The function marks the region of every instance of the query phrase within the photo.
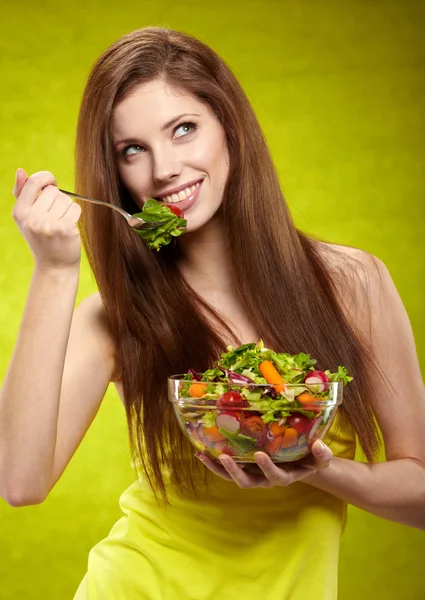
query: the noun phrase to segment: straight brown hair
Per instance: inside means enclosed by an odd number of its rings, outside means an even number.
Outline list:
[[[223,198],[221,210],[234,277],[234,289],[250,315],[255,315],[256,327],[266,346],[280,352],[305,352],[318,359],[317,368],[334,369],[343,363],[355,379],[344,391],[344,401],[340,410],[341,424],[355,434],[368,461],[373,464],[379,448],[379,436],[372,407],[372,362],[368,344],[350,324],[338,299],[338,288],[349,285],[361,265],[353,260],[343,268],[331,270],[325,255],[331,247],[297,230],[284,200],[273,164],[259,125],[248,100],[236,78],[222,59],[210,48],[192,36],[174,31],[151,27],[135,31],[123,37],[107,49],[92,68],[84,93],[78,123],[76,146],[76,187],[78,192],[123,206],[128,212],[137,212],[138,208],[120,181],[112,140],[111,125],[114,108],[139,85],[158,79],[192,94],[210,107],[224,129],[230,158],[229,175]],[[167,398],[167,376],[193,368],[199,371],[208,369],[225,349],[224,335],[239,343],[221,317],[186,283],[177,266],[179,251],[178,242],[158,252],[152,252],[115,212],[84,203],[80,224],[83,242],[104,304],[108,327],[115,340],[124,393],[131,449],[135,466],[143,470],[157,498],[169,502],[166,487],[168,473],[178,492],[196,492],[197,478],[207,471],[194,457],[194,449],[180,431],[171,404]]]

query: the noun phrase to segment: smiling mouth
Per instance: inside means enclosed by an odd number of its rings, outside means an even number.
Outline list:
[[[169,195],[165,195],[153,197],[153,199],[163,202],[166,204],[181,202],[191,197],[194,193],[200,186],[202,183],[202,179],[200,181],[193,185],[185,188],[177,193],[174,193]]]

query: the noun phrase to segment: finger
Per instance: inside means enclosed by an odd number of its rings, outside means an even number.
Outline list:
[[[227,472],[224,468],[217,464],[216,462],[205,455],[201,454],[195,456],[208,468],[214,473],[219,476],[229,481],[232,481],[232,478]]]
[[[230,456],[221,454],[219,458],[220,461],[228,473],[238,486],[244,489],[255,487],[269,487],[269,482],[267,478],[263,476],[256,476],[248,474],[238,466],[236,462],[232,460]]]
[[[62,218],[62,220],[73,225],[75,225],[78,221],[81,215],[82,211],[81,207],[78,203],[71,201],[71,203],[68,209],[64,214]]]
[[[12,192],[16,199],[19,196],[24,185],[28,178],[28,176],[24,169],[20,168],[19,167],[16,173],[14,187]]]
[[[297,469],[292,465],[285,465],[285,468],[280,468],[274,464],[266,453],[262,452],[256,452],[254,456],[258,466],[259,466],[269,483],[273,486],[287,486],[294,482],[296,478]]]
[[[48,211],[56,198],[58,192],[56,187],[52,186],[47,186],[32,205],[21,203],[20,198],[16,202],[12,212],[13,217],[19,226],[24,226],[29,222],[41,221],[45,220]]]
[[[320,440],[316,440],[312,446],[312,455],[314,459],[314,465],[316,469],[322,469],[327,468],[333,456],[331,449]]]
[[[49,210],[49,217],[53,219],[54,218],[61,219],[68,211],[73,203],[70,197],[60,192],[59,191],[54,201]]]
[[[52,173],[45,171],[41,171],[30,176],[25,182],[17,198],[17,205],[27,207],[32,206],[36,201],[40,193],[46,186],[56,186],[56,179]]]
[[[30,210],[31,217],[46,218],[48,211],[50,217],[50,211],[57,199],[59,194],[58,188],[52,185],[50,185],[44,188],[34,203],[29,207],[26,208]]]

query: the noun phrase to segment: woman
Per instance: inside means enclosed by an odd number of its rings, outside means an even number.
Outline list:
[[[59,478],[95,416],[110,380],[114,382],[126,409],[134,463],[141,476],[119,499],[125,515],[90,553],[88,570],[76,594],[75,599],[197,599],[246,597],[313,599],[336,598],[338,550],[348,502],[383,518],[425,530],[425,396],[409,320],[384,264],[361,250],[318,242],[297,231],[290,217],[264,139],[248,101],[232,73],[214,52],[189,35],[148,27],[125,36],[108,49],[94,66],[84,93],[77,132],[77,192],[120,204],[129,212],[138,212],[147,197],[185,204],[188,232],[159,253],[150,251],[119,215],[98,206],[82,205],[81,233],[101,292],[84,300],[73,314],[80,262],[79,207],[57,189],[55,177],[46,171],[29,176],[19,169],[16,180],[14,217],[34,254],[35,268],[19,337],[0,397],[0,494],[13,506],[41,503]],[[277,467],[262,451],[256,454],[258,467],[242,469],[226,455],[218,463],[199,455],[180,433],[167,398],[166,379],[170,374],[207,369],[228,345],[260,340],[276,351],[311,353],[322,369],[344,364],[354,377],[324,445],[317,441],[307,462]],[[385,440],[387,462],[375,464],[379,438],[375,417]],[[353,462],[357,438],[369,463]]]

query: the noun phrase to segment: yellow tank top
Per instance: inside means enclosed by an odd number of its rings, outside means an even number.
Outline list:
[[[198,499],[177,496],[170,490],[171,507],[159,508],[147,482],[136,481],[121,496],[120,505],[124,515],[113,527],[108,537],[93,548],[89,556],[88,570],[74,599],[129,600],[143,599],[156,600],[296,600],[334,600],[337,596],[337,576],[340,539],[346,520],[346,503],[305,483],[295,483],[287,487],[242,489],[232,482],[215,476],[208,493],[200,492]],[[342,431],[337,416],[324,440],[336,456],[354,460],[356,444],[353,431]]]

